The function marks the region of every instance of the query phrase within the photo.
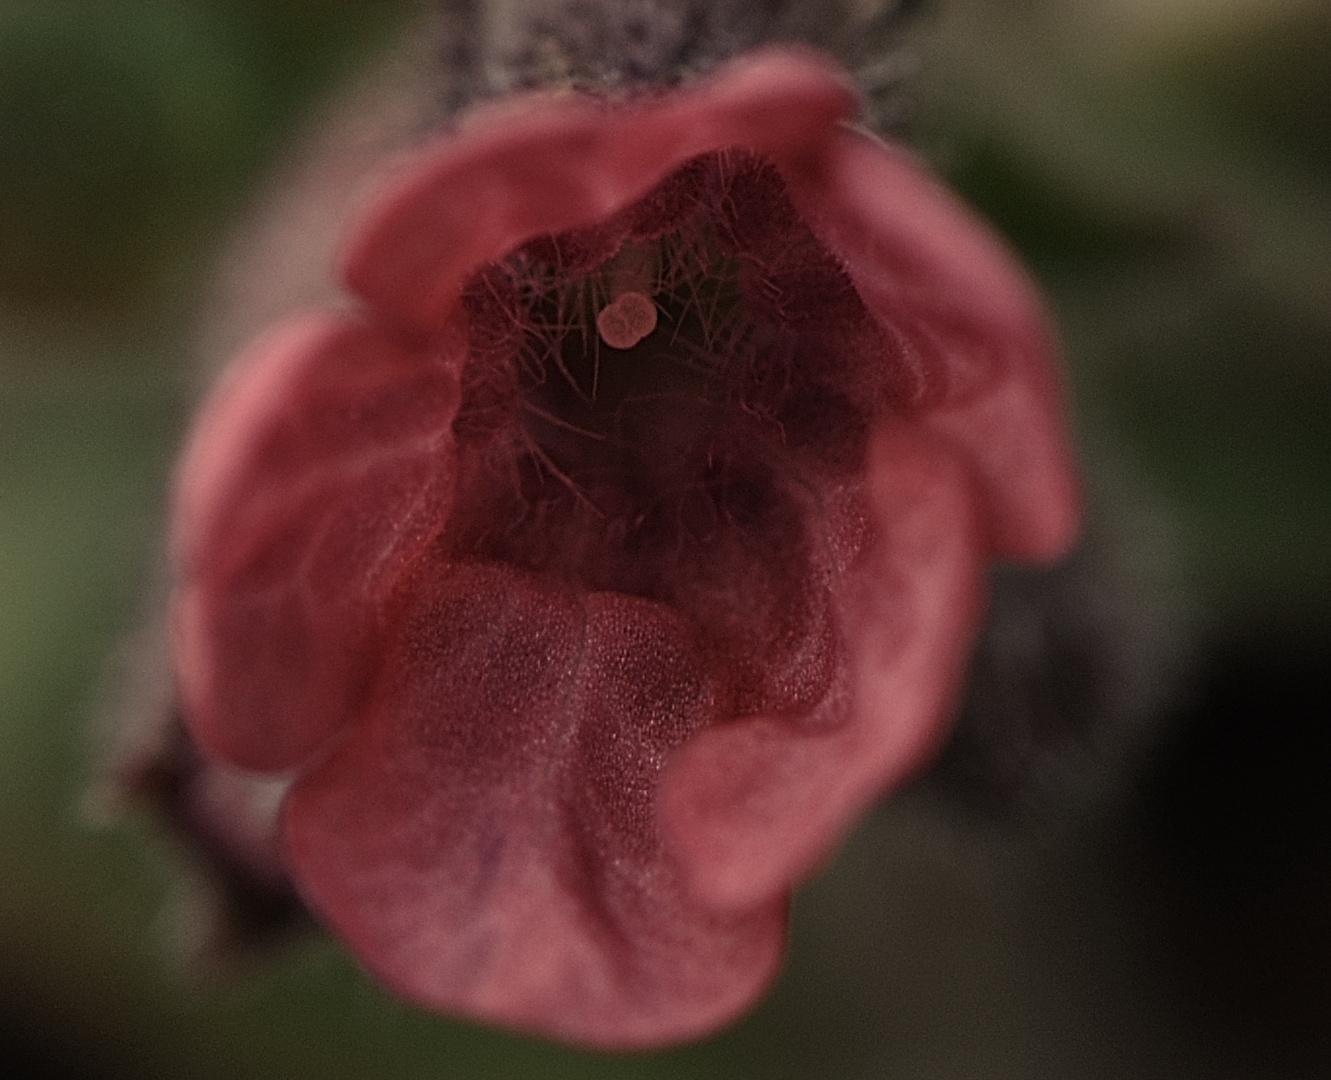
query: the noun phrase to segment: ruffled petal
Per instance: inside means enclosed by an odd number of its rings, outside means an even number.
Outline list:
[[[851,669],[846,703],[813,720],[760,715],[713,726],[693,737],[672,760],[662,784],[661,811],[665,832],[695,896],[724,910],[741,910],[784,893],[823,862],[856,817],[888,789],[910,774],[947,733],[949,709],[962,677],[983,602],[984,536],[966,471],[945,442],[904,425],[877,438],[867,472],[867,503],[874,532],[873,544],[840,586]]]
[[[897,344],[897,362],[919,370],[920,397],[914,409],[921,424],[948,437],[974,472],[983,504],[988,547],[1000,557],[1049,558],[1066,553],[1074,541],[1081,516],[1074,458],[1067,438],[1057,350],[1038,292],[1020,265],[988,228],[905,152],[858,131],[842,128],[824,158],[814,162],[778,161],[795,204],[814,233],[842,261],[868,311]]]
[[[494,564],[425,564],[403,587],[398,635],[387,645],[388,661],[358,724],[332,756],[296,780],[286,803],[286,834],[292,865],[308,899],[384,982],[414,1000],[455,1013],[602,1047],[647,1046],[695,1036],[725,1021],[750,1004],[775,973],[784,941],[785,898],[769,898],[745,911],[718,913],[700,905],[685,891],[657,833],[656,777],[669,751],[713,718],[715,706],[708,668],[686,623],[661,605],[617,594],[593,594],[583,600],[543,579]]]
[[[357,320],[330,315],[294,321],[269,335],[242,359],[202,414],[176,477],[173,541],[179,579],[174,608],[173,633],[178,688],[191,731],[205,751],[248,769],[279,770],[297,765],[347,722],[363,681],[373,666],[379,599],[385,588],[438,532],[448,515],[454,482],[450,424],[458,406],[458,341],[444,336],[429,355],[404,347]]]
[[[688,160],[706,152],[740,146],[775,159],[798,160],[818,154],[839,121],[854,112],[857,100],[836,68],[812,54],[786,49],[756,54],[694,87],[620,108],[573,95],[520,98],[477,111],[462,131],[415,155],[399,180],[374,203],[350,243],[343,272],[350,289],[408,326],[431,331],[449,318],[465,276],[535,236],[593,225],[619,212]]]

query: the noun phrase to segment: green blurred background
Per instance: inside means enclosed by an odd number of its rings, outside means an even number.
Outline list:
[[[1310,0],[956,0],[919,16],[916,143],[1014,240],[1047,285],[1067,340],[1078,423],[1093,457],[1133,489],[1167,543],[1196,663],[1155,750],[1111,816],[1023,833],[943,812],[924,795],[896,800],[859,829],[834,868],[799,897],[787,975],[753,1016],[701,1046],[623,1059],[576,1053],[419,1014],[386,998],[326,939],[298,942],[234,980],[203,986],[173,968],[162,914],[176,886],[170,847],[141,820],[95,831],[84,812],[91,738],[111,653],[149,581],[167,474],[189,409],[191,320],[225,228],[309,108],[398,31],[410,5],[391,0],[0,0],[0,1074],[21,1077],[1058,1077],[1325,1076],[1331,1063],[1331,740],[1327,733],[1331,607],[1331,6]]]

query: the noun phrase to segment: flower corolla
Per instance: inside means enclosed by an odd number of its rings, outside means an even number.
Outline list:
[[[1003,246],[906,152],[853,126],[858,100],[836,68],[813,54],[778,48],[749,55],[684,87],[611,100],[576,94],[532,94],[482,106],[406,157],[349,233],[342,274],[356,305],[297,317],[275,328],[236,361],[202,409],[177,474],[173,515],[173,650],[178,694],[191,737],[212,760],[290,778],[281,815],[286,862],[306,902],[386,985],[427,1006],[593,1046],[648,1047],[704,1034],[750,1006],[780,965],[790,890],[823,862],[857,815],[918,768],[945,735],[983,607],[987,561],[1055,557],[1071,545],[1079,513],[1051,336],[1035,290]]]

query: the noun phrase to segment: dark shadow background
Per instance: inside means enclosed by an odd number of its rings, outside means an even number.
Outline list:
[[[791,959],[779,988],[749,1019],[700,1046],[622,1060],[582,1054],[423,1015],[384,997],[330,941],[298,941],[235,979],[206,984],[184,978],[169,960],[176,859],[143,821],[94,831],[82,806],[107,662],[146,585],[171,459],[189,412],[189,328],[211,255],[262,173],[317,99],[396,33],[407,6],[393,0],[8,0],[0,5],[0,1075],[33,1078],[486,1077],[1317,1077],[1331,1067],[1331,663],[1331,8],[1315,0],[964,0],[926,5],[917,27],[914,141],[1020,248],[1048,288],[1066,337],[1077,414],[1092,471],[1114,475],[1166,543],[1140,555],[1179,611],[1181,675],[1144,754],[1108,796],[1010,820],[959,809],[926,784],[881,808],[797,903]]]

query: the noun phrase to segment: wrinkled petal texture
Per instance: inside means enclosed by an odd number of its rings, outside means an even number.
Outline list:
[[[594,594],[581,601],[543,582],[497,567],[440,568],[426,564],[409,587],[400,645],[356,733],[326,764],[298,780],[289,803],[291,853],[316,907],[333,914],[349,942],[390,985],[439,1008],[460,1009],[580,1041],[631,1046],[698,1033],[739,1011],[776,968],[783,938],[785,900],[778,894],[741,913],[703,909],[691,900],[660,857],[654,837],[653,781],[666,754],[714,716],[713,689],[688,627],[661,606],[617,594]]]
[[[204,750],[248,769],[283,770],[303,762],[348,720],[375,651],[378,591],[434,537],[449,512],[453,482],[450,425],[457,408],[457,351],[442,334],[432,356],[407,351],[362,322],[339,316],[314,316],[280,328],[243,358],[204,410],[179,469],[173,547],[181,583],[174,604],[173,632],[178,688],[193,734]]]
[[[295,772],[284,815],[288,861],[306,899],[385,983],[426,1005],[590,1045],[641,1048],[701,1035],[738,1014],[770,983],[781,957],[789,889],[819,866],[858,814],[917,767],[943,737],[982,609],[988,559],[1053,557],[1072,544],[1079,512],[1051,339],[1036,293],[1000,243],[905,153],[846,125],[856,98],[825,60],[792,50],[757,53],[688,88],[613,104],[565,94],[487,105],[408,158],[351,235],[343,271],[361,311],[309,316],[280,328],[242,357],[201,415],[177,477],[173,649],[189,728],[206,752],[247,769]],[[561,327],[585,296],[641,307],[653,288],[658,311],[636,310],[633,330],[570,361],[565,335],[532,349],[546,301]],[[658,380],[659,355],[687,352],[687,390]],[[626,371],[642,381],[599,412]]]

